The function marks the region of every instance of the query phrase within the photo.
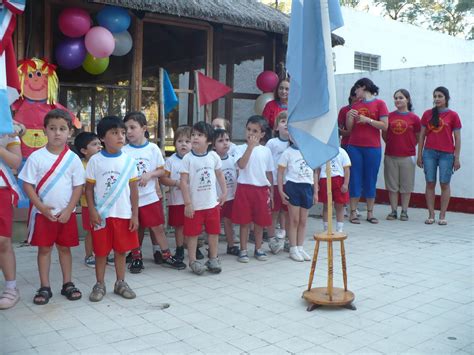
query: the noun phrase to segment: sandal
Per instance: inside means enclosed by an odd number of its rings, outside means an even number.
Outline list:
[[[350,223],[355,224],[360,224],[360,221],[357,215],[357,210],[351,210],[351,215],[349,219]]]
[[[446,226],[448,224],[447,220],[443,219],[441,219],[438,221],[438,225],[442,226]]]
[[[398,211],[394,210],[389,214],[387,215],[386,219],[389,220],[396,220],[397,218],[397,212]],[[400,219],[403,213],[403,210],[400,216]]]
[[[127,299],[134,299],[136,296],[136,294],[124,280],[120,280],[115,283],[114,289],[114,293],[119,295]]]
[[[75,286],[73,282],[68,282],[64,284],[63,285],[61,291],[61,295],[65,296],[68,300],[73,301],[81,299],[82,295],[81,291],[77,288]]]
[[[53,296],[52,292],[50,287],[42,287],[37,290],[33,300],[34,304],[39,305],[44,305],[48,303],[50,298]]]
[[[377,224],[379,223],[378,219],[372,216],[373,217],[369,217],[368,216],[366,220],[370,223],[373,224]],[[373,211],[371,210],[367,210],[367,214],[371,213],[372,215]]]
[[[435,219],[433,218],[430,218],[426,219],[424,223],[428,225],[431,225],[435,223]]]
[[[409,217],[408,216],[407,211],[403,211],[402,209],[400,216],[400,220],[403,221],[408,221]]]
[[[18,303],[20,299],[20,295],[18,289],[14,288],[15,289],[5,288],[3,292],[0,296],[0,308],[1,310],[8,309],[13,307]]]

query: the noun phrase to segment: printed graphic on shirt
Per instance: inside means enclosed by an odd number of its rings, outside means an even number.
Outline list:
[[[196,173],[200,174],[199,181],[198,191],[203,191],[210,190],[211,186],[211,175],[209,169],[210,168],[203,168],[197,171],[199,172]]]
[[[299,177],[303,178],[307,178],[312,176],[313,172],[311,168],[309,167],[307,163],[304,159],[301,159],[297,161],[297,164],[299,164],[299,174],[298,172]]]
[[[390,123],[390,128],[392,132],[393,133],[399,135],[405,133],[408,127],[408,124],[406,120],[398,119],[396,119]]]
[[[434,126],[430,121],[428,125],[428,130],[435,133],[438,133],[442,131],[445,125],[445,121],[440,117],[439,118],[439,123],[438,127]]]
[[[119,172],[115,171],[108,171],[104,173],[103,174],[104,177],[108,175],[111,175],[106,178],[105,187],[106,187],[103,196],[102,194],[102,198],[108,194],[108,192],[113,186],[117,181],[120,174]]]
[[[145,162],[145,159],[140,159],[136,161],[137,168],[138,172],[138,176],[140,177],[144,174],[147,173],[147,167],[149,164],[149,162]]]

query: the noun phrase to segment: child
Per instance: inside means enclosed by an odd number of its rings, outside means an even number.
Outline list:
[[[332,184],[331,188],[332,192],[333,200],[335,204],[337,225],[336,226],[336,232],[343,232],[344,210],[344,205],[349,203],[349,197],[348,188],[350,177],[350,170],[351,162],[347,153],[343,148],[339,148],[339,153],[335,158],[331,160],[331,180]],[[317,169],[317,180],[319,177],[319,184],[318,201],[324,204],[323,209],[323,224],[324,230],[327,230],[327,189],[326,164]]]
[[[134,159],[121,151],[125,143],[126,127],[122,120],[115,116],[107,116],[100,120],[97,126],[97,133],[104,146],[101,152],[91,158],[86,168],[86,197],[89,208],[90,220],[93,229],[92,233],[93,249],[96,256],[96,282],[89,297],[90,301],[95,302],[101,301],[106,293],[106,289],[104,280],[107,255],[114,249],[116,278],[114,293],[131,300],[137,296],[125,281],[125,252],[139,247],[137,231],[138,227],[138,173]]]
[[[81,132],[76,137],[74,141],[74,146],[82,161],[84,168],[85,169],[90,158],[95,154],[100,151],[102,147],[99,139],[95,133],[89,132]],[[84,192],[80,199],[82,210],[82,227],[87,233],[85,239],[85,255],[84,261],[87,267],[95,267],[95,259],[92,248],[91,224],[90,223],[89,212],[86,199]]]
[[[228,154],[231,142],[228,132],[222,129],[214,129],[213,140],[214,149],[221,159],[222,163],[222,172],[223,172],[227,188],[227,193],[226,200],[221,210],[221,219],[223,219],[224,229],[228,245],[227,246],[227,254],[238,256],[240,251],[239,247],[235,246],[234,243],[233,227],[231,219],[232,213],[232,207],[235,194],[237,175],[234,158]],[[219,185],[217,185],[218,196],[221,193]]]
[[[311,257],[304,251],[303,246],[305,236],[308,213],[314,202],[317,202],[317,189],[313,189],[315,172],[307,165],[300,151],[293,142],[282,154],[278,163],[278,188],[282,201],[288,205],[289,217],[288,235],[290,244],[289,257],[293,260],[301,262],[311,260]]]
[[[228,133],[229,139],[230,140],[231,140],[231,125],[230,121],[224,118],[216,117],[217,118],[213,119],[211,124],[214,130],[215,129],[220,129],[224,130]],[[228,155],[233,156],[235,156],[236,152],[237,146],[236,144],[230,141],[230,146],[229,148]]]
[[[184,202],[182,193],[180,187],[180,171],[182,168],[182,158],[191,151],[191,136],[192,128],[188,126],[181,126],[176,129],[174,139],[175,153],[165,161],[165,174],[160,178],[160,182],[164,185],[169,187],[168,214],[168,225],[175,228],[176,251],[174,257],[177,260],[182,262],[184,259],[184,236],[183,232],[184,222]]]
[[[274,164],[273,176],[274,192],[273,198],[274,204],[272,210],[272,224],[268,229],[269,238],[270,238],[269,244],[271,251],[275,254],[279,253],[283,247],[283,240],[286,234],[285,227],[286,218],[288,213],[288,206],[282,202],[278,189],[277,179],[278,169],[278,162],[283,152],[289,145],[289,136],[287,124],[287,111],[282,111],[276,116],[274,128],[275,138],[270,139],[265,145],[271,150]],[[280,229],[276,229],[277,221],[280,216]]]
[[[221,169],[222,165],[221,160],[215,152],[210,150],[212,139],[213,130],[210,124],[203,122],[199,122],[194,125],[191,138],[192,148],[191,153],[184,156],[182,164],[180,185],[183,195],[185,208],[184,231],[188,247],[189,266],[195,274],[200,275],[207,269],[212,273],[221,273],[220,261],[217,256],[218,250],[218,236],[220,232],[220,207],[225,202],[227,191],[225,180]],[[203,225],[208,235],[209,253],[209,259],[204,266],[196,260],[196,250],[198,238],[202,231]],[[221,193],[218,197],[216,183],[220,183]]]
[[[0,135],[0,202],[0,241],[0,264],[5,280],[5,288],[3,292],[0,296],[0,309],[9,309],[16,305],[20,299],[20,295],[16,283],[16,264],[14,251],[12,245],[13,204],[17,202],[20,190],[15,178],[10,169],[19,169],[22,159],[20,145],[20,139],[16,136]]]
[[[268,258],[262,247],[263,227],[271,225],[271,208],[273,204],[273,180],[272,173],[274,166],[271,152],[268,147],[261,145],[261,141],[264,140],[268,131],[268,122],[261,116],[256,115],[249,118],[246,125],[246,134],[247,144],[243,145],[238,151],[236,158],[238,170],[237,186],[233,205],[232,220],[235,223],[240,225],[240,244],[241,248],[238,259],[239,262],[248,263],[249,261],[247,250],[247,244],[249,232],[249,224],[254,222],[255,247],[254,255],[257,260],[264,261]]]
[[[155,263],[179,270],[185,269],[186,265],[181,261],[176,260],[171,254],[165,234],[163,225],[165,220],[161,202],[157,194],[156,185],[157,178],[164,174],[164,160],[161,152],[157,145],[148,141],[144,134],[147,132],[147,123],[146,118],[142,112],[131,112],[125,116],[124,121],[127,131],[127,138],[129,143],[122,150],[135,159],[138,171],[139,179],[138,183],[139,197],[139,240],[141,245],[143,241],[144,233],[144,228],[150,228],[153,246],[153,251]],[[132,250],[132,261],[129,266],[130,272],[135,273],[139,273],[143,268],[142,254],[140,248]]]
[[[32,153],[29,157],[19,175],[20,179],[24,181],[24,189],[32,204],[28,225],[29,231],[28,239],[31,245],[38,246],[38,256],[37,260],[41,285],[34,297],[33,302],[38,305],[47,304],[52,296],[49,277],[52,247],[55,243],[58,251],[63,279],[63,285],[60,293],[70,300],[78,300],[83,296],[71,280],[72,260],[70,247],[79,245],[77,223],[74,211],[82,193],[83,185],[85,181],[83,166],[78,156],[70,150],[66,144],[72,128],[72,120],[68,112],[60,109],[55,109],[48,112],[44,119],[44,129],[47,140],[46,146]]]

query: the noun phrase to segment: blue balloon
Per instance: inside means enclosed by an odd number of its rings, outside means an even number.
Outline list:
[[[127,11],[124,8],[112,6],[107,6],[98,12],[97,16],[97,20],[100,26],[107,28],[111,33],[117,33],[125,31],[129,28],[131,22],[131,18]]]
[[[80,67],[86,56],[87,52],[84,42],[83,36],[78,38],[66,38],[61,41],[57,46],[55,51],[56,61],[60,67],[70,70]]]

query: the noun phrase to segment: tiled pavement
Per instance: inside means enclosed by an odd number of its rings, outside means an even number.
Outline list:
[[[266,263],[251,258],[250,264],[239,264],[234,257],[222,255],[223,272],[218,275],[195,276],[188,271],[174,271],[152,264],[151,248],[145,248],[146,268],[143,273],[136,275],[127,274],[128,281],[139,296],[134,300],[125,300],[113,294],[114,275],[112,267],[108,267],[107,276],[108,293],[102,302],[95,304],[88,301],[88,294],[94,282],[94,270],[82,265],[83,247],[75,248],[73,276],[77,286],[85,293],[83,299],[72,303],[59,294],[61,280],[57,255],[53,256],[51,275],[54,296],[47,306],[34,306],[31,299],[39,283],[36,268],[36,249],[29,247],[16,248],[19,285],[23,299],[14,309],[0,312],[0,354],[59,353],[88,353],[197,354],[201,353],[232,354],[334,353],[383,354],[399,353],[422,354],[474,354],[473,285],[473,250],[474,220],[471,214],[448,213],[449,226],[423,225],[426,211],[411,209],[409,222],[384,221],[387,206],[377,206],[376,211],[381,223],[373,226],[363,220],[360,226],[345,223],[349,237],[346,246],[350,290],[355,293],[356,311],[324,307],[308,313],[301,295],[307,284],[310,264],[291,261],[286,253],[271,257]],[[321,286],[326,283],[326,246],[322,247],[314,285]],[[310,252],[315,244],[309,236],[320,229],[321,219],[310,218],[306,248]],[[335,246],[335,286],[342,285],[338,246]],[[168,302],[170,307],[163,310],[159,307]],[[225,245],[222,241],[220,246],[223,253]]]

